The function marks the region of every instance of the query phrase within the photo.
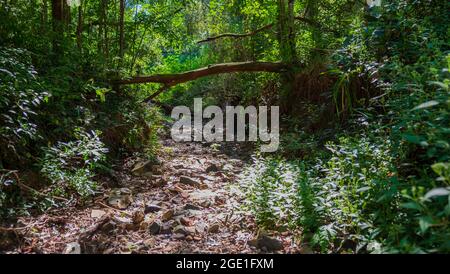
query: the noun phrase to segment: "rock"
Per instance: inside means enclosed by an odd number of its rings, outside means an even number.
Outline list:
[[[139,210],[137,211],[135,211],[132,216],[132,221],[135,225],[139,225],[140,223],[144,221],[145,217],[145,216],[144,212],[143,212]]]
[[[159,165],[153,165],[151,169],[152,173],[156,175],[161,175],[163,174],[162,169],[163,168]]]
[[[216,164],[213,163],[211,164],[206,168],[206,172],[208,173],[215,172],[219,171],[219,169]]]
[[[120,189],[115,189],[111,191],[110,196],[108,199],[108,204],[111,206],[122,210],[128,208],[132,201],[131,195],[131,191],[127,188],[122,188]]]
[[[148,239],[147,239],[143,241],[143,245],[147,248],[153,248],[156,244],[156,240],[154,238],[150,238]]]
[[[208,229],[208,233],[218,233],[220,228],[220,225],[217,223],[215,223],[211,225]]]
[[[132,230],[132,231],[137,229],[139,227],[134,223],[132,218],[122,217],[114,217],[114,220],[119,224],[117,225],[123,229],[128,230]]]
[[[160,231],[160,234],[171,234],[173,229],[172,225],[170,224],[163,224]]]
[[[148,221],[144,220],[144,221],[140,223],[139,228],[140,230],[144,231],[148,229],[149,229],[150,223]]]
[[[116,230],[117,225],[114,221],[110,221],[106,223],[101,227],[101,231],[106,234],[107,234],[111,233],[115,228]]]
[[[198,236],[194,236],[192,239],[195,241],[200,241],[202,238]]]
[[[185,229],[188,233],[188,235],[192,235],[196,234],[196,228],[194,227],[185,227]]]
[[[154,186],[157,187],[161,187],[167,185],[167,179],[161,176],[153,176],[152,178]]]
[[[180,234],[182,233],[179,234],[177,233],[173,235],[173,239],[178,240],[183,240],[187,237],[186,236],[185,234]]]
[[[184,207],[185,210],[194,210],[198,211],[201,210],[201,207],[191,204],[186,204]]]
[[[161,216],[162,221],[167,221],[171,219],[172,219],[172,218],[174,215],[174,210],[172,209],[165,211],[162,216],[162,218]]]
[[[196,231],[201,234],[207,231],[208,227],[208,226],[205,222],[201,221],[200,221],[196,223],[195,228]]]
[[[176,185],[173,187],[168,189],[168,191],[176,194],[180,194],[184,192],[184,190],[180,187],[177,185]]]
[[[185,235],[185,236],[189,234],[189,233],[183,225],[178,225],[178,226],[174,228],[173,233],[177,234],[181,234]]]
[[[131,172],[132,172],[133,175],[137,176],[141,176],[144,174],[152,171],[153,162],[151,161],[141,161],[134,165],[134,166]]]
[[[149,226],[149,230],[150,234],[155,235],[160,233],[162,228],[161,224],[159,222],[155,221]]]
[[[192,224],[192,222],[189,218],[185,217],[181,217],[179,220],[182,225],[187,226],[191,226]]]
[[[200,202],[200,205],[205,208],[208,208],[212,206],[212,202],[209,200],[204,200]]]
[[[151,213],[157,212],[163,209],[159,206],[155,204],[147,204],[145,207],[144,213],[146,214]]]
[[[106,212],[102,210],[97,210],[95,209],[91,211],[91,218],[97,218],[95,219],[103,217],[106,213]]]
[[[271,237],[270,237],[262,233],[261,233],[257,238],[249,241],[248,244],[257,248],[261,249],[265,249],[268,251],[277,251],[283,249],[283,243],[279,240],[275,238]]]
[[[115,248],[109,248],[105,250],[105,252],[104,250],[102,254],[108,255],[109,254],[113,254],[115,250],[113,249]]]
[[[152,172],[146,172],[143,174],[139,176],[145,177],[152,178],[154,177],[152,176],[154,176]]]
[[[67,243],[65,250],[64,249],[64,254],[81,254],[81,247],[79,243],[77,242],[73,242],[68,244]]]
[[[108,204],[113,207],[123,210],[127,208],[131,203],[131,202],[128,198],[124,197],[110,197],[108,200]]]
[[[182,184],[189,185],[195,187],[200,187],[201,183],[196,180],[186,176],[180,176],[180,181],[178,181]]]

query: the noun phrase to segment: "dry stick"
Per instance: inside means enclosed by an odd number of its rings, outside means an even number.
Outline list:
[[[242,34],[230,33],[226,33],[218,35],[213,37],[209,37],[203,40],[196,42],[199,43],[203,43],[215,40],[226,37],[238,38],[242,38],[255,35],[256,34],[262,31],[272,28],[274,26],[273,22],[272,24],[269,24],[257,29],[251,32]]]
[[[29,224],[23,227],[9,227],[11,228],[5,227],[0,227],[0,231],[16,231],[28,229],[38,224],[42,224],[46,222],[35,222],[30,224]]]
[[[235,33],[226,33],[204,39],[197,42],[199,44],[208,42],[227,37],[234,38],[243,38],[255,35],[265,30],[271,29],[274,25],[274,23],[273,23],[266,25],[248,33],[239,34]],[[300,21],[309,25],[315,28],[319,29],[323,31],[328,32],[335,34],[339,34],[339,32],[331,29],[325,28],[320,24],[319,23],[307,18],[299,16],[297,16],[293,19]]]
[[[63,201],[68,202],[69,200],[65,198],[57,196],[49,195],[41,192],[37,190],[22,183],[19,176],[18,175],[18,171],[16,170],[6,170],[14,174],[15,178],[16,178],[17,184],[20,188],[30,192],[34,192],[41,196],[54,198],[54,199]]]
[[[155,98],[160,94],[162,93],[171,87],[171,85],[166,84],[164,85],[157,91],[145,99],[144,100],[145,103],[147,103],[154,99]]]
[[[79,242],[84,242],[90,239],[98,230],[102,228],[103,224],[104,225],[111,220],[111,215],[108,214],[98,221],[94,226],[90,228],[86,231],[79,235]]]
[[[98,201],[94,202],[102,206],[113,210],[119,212],[128,216],[132,216],[131,214],[125,211],[117,209],[113,207],[107,205],[102,202]]]

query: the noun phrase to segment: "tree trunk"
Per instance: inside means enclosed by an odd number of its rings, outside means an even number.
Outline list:
[[[322,31],[316,28],[311,28],[312,40],[313,38],[314,45],[314,49],[312,53],[312,58],[321,58],[323,53],[319,50],[317,49],[322,49],[323,47],[323,38]],[[306,7],[305,18],[312,21],[315,21],[317,16],[319,12],[318,2],[314,0],[308,0],[307,4],[306,2]]]
[[[100,0],[99,3],[99,17],[98,48],[98,53],[102,55],[106,58],[106,53],[107,33],[107,23],[106,14],[107,16],[106,10],[107,0]]]
[[[120,4],[119,27],[119,50],[120,64],[122,64],[124,56],[124,43],[125,45],[124,36],[124,22],[125,4],[125,0],[120,0]]]
[[[66,0],[63,0],[63,14],[64,26],[66,26],[70,24],[71,20],[71,12],[70,8],[71,8],[68,4]]]
[[[295,74],[297,70],[298,63],[296,51],[296,46],[294,24],[294,6],[295,0],[278,0],[278,38],[281,61],[288,65],[289,69],[281,75],[282,87],[280,98],[280,107],[283,112],[289,112],[291,103],[290,97],[293,91],[294,87]]]
[[[82,40],[83,24],[83,0],[80,0],[80,4],[78,8],[78,15],[77,34],[77,46],[81,53],[82,49]]]
[[[58,56],[61,52],[61,43],[63,39],[63,34],[64,30],[63,25],[64,19],[63,4],[63,0],[52,0],[52,24],[54,33],[53,42],[52,40],[53,46],[53,50]]]
[[[41,31],[43,34],[46,33],[48,24],[48,2],[47,0],[43,0],[42,2],[41,11]]]
[[[108,7],[108,0],[102,0],[102,8],[103,26],[103,32],[104,50],[104,55],[106,58],[107,60],[109,57],[109,47],[108,28],[107,17],[108,11],[107,13]]]

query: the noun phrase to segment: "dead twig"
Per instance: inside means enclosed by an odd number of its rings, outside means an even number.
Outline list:
[[[35,226],[39,224],[40,225],[46,223],[44,222],[36,222],[32,223],[22,227],[0,227],[0,231],[19,231],[28,229]]]
[[[96,201],[95,203],[102,206],[115,211],[119,212],[128,216],[132,216],[131,214],[125,211],[118,209],[115,208],[107,205],[104,203],[100,201]]]
[[[86,231],[79,236],[79,242],[84,242],[88,240],[100,229],[107,223],[111,220],[111,214],[108,214],[105,216],[96,223],[96,224]]]
[[[40,196],[53,198],[53,199],[62,201],[67,202],[69,202],[69,200],[65,198],[57,196],[46,194],[39,191],[29,186],[28,186],[21,182],[19,175],[18,176],[19,171],[15,170],[1,170],[3,171],[7,171],[14,175],[14,176],[16,179],[17,185],[23,190],[34,193],[38,194]]]

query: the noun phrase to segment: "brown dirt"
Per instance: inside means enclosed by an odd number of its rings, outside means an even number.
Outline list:
[[[131,174],[132,167],[141,160],[134,158],[126,159],[114,178],[104,180],[104,194],[81,206],[68,206],[52,210],[38,216],[21,218],[18,225],[25,228],[14,231],[15,238],[13,248],[8,248],[8,253],[64,253],[68,243],[80,243],[82,253],[259,253],[263,251],[247,244],[257,233],[257,227],[251,214],[243,208],[244,196],[238,186],[237,179],[245,165],[251,151],[240,147],[231,146],[221,151],[215,150],[208,145],[197,143],[176,143],[168,139],[163,143],[161,164],[153,173],[158,175],[135,176]],[[108,205],[108,199],[113,189],[105,186],[115,184],[117,188],[127,188],[131,193],[130,205],[124,209],[120,210]],[[282,253],[290,253],[298,251],[291,234],[287,232],[272,235],[283,243]],[[180,231],[188,235],[173,233],[152,235],[149,228],[154,221],[171,228],[182,224]],[[186,176],[199,182],[200,186],[193,186],[180,183],[180,176]],[[159,205],[162,209],[157,212],[144,214],[145,207],[148,203]],[[214,172],[205,172],[211,164],[218,165],[219,171]],[[196,206],[200,210],[185,210],[186,205]]]

